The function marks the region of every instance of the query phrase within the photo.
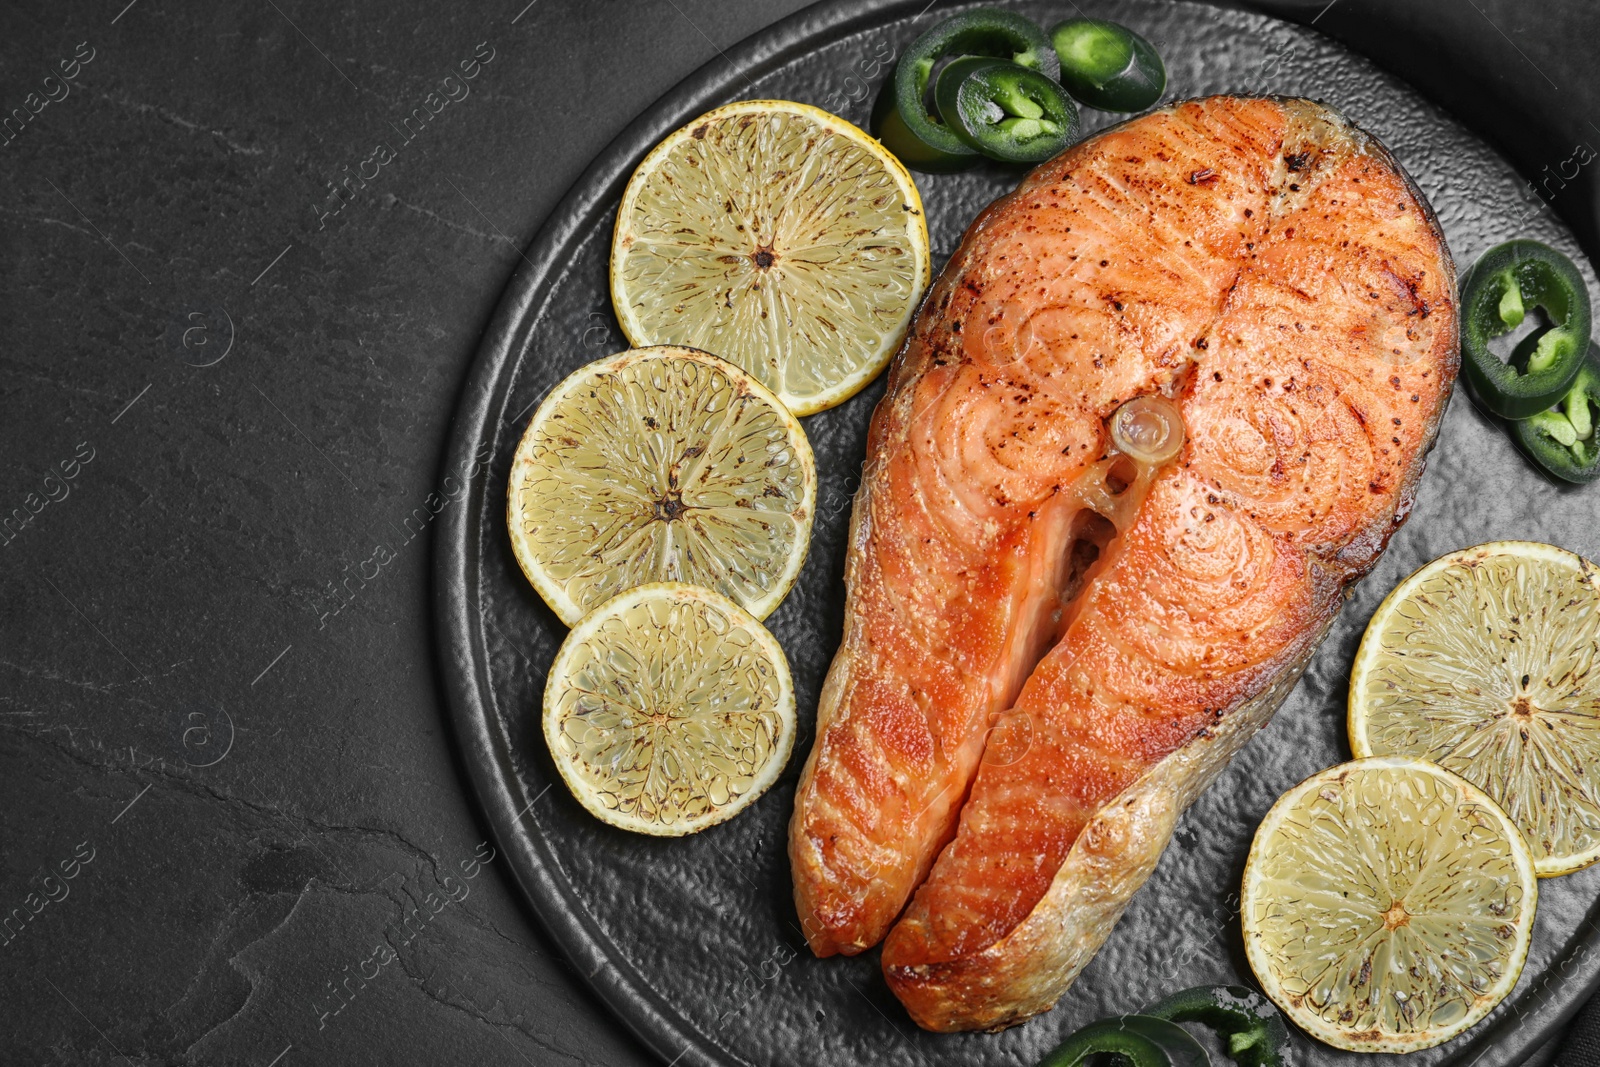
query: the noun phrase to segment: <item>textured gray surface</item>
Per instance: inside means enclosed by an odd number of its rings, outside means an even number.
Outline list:
[[[0,155],[0,515],[51,489],[43,478],[87,440],[95,456],[0,553],[0,916],[47,892],[42,877],[87,840],[95,856],[0,952],[0,1064],[250,1067],[365,1064],[647,1064],[655,1061],[593,996],[536,924],[499,856],[469,882],[458,867],[490,836],[467,787],[436,683],[428,576],[434,522],[414,539],[404,523],[442,485],[441,452],[462,379],[519,251],[581,170],[631,118],[725,46],[801,6],[801,0],[565,3],[487,2],[201,4],[64,1],[0,4],[0,106],[10,113],[86,40],[97,54]],[[321,231],[311,207],[453,68],[483,41],[498,51],[471,87]],[[227,327],[219,316],[181,345],[190,310],[225,308],[237,332],[231,352],[214,363]],[[371,981],[351,978],[385,941],[399,952]],[[395,552],[371,582],[359,575],[379,542]],[[344,1009],[331,987],[352,980]]]
[[[1600,554],[1593,498],[1555,487],[1534,476],[1506,437],[1459,393],[1452,403],[1411,520],[1356,594],[1280,715],[1186,816],[1167,855],[1101,953],[1051,1014],[1002,1035],[931,1036],[912,1028],[877,975],[875,956],[817,961],[804,950],[790,903],[784,836],[798,759],[777,788],[738,820],[688,839],[662,842],[621,834],[590,819],[552,778],[536,724],[542,672],[565,631],[523,581],[505,545],[502,479],[527,408],[576,365],[623,346],[607,307],[604,265],[616,188],[584,210],[561,218],[563,240],[534,250],[556,262],[537,289],[513,283],[505,310],[515,331],[491,335],[485,356],[501,373],[481,374],[469,392],[455,455],[489,441],[493,456],[485,489],[449,525],[469,587],[457,590],[447,562],[441,594],[465,597],[460,619],[483,613],[471,636],[450,625],[451,638],[482,641],[456,669],[476,674],[482,705],[462,702],[459,715],[487,744],[468,758],[493,764],[503,778],[480,777],[492,816],[541,913],[592,954],[608,997],[670,1058],[685,1050],[682,1062],[1032,1063],[1067,1032],[1099,1015],[1132,1010],[1177,986],[1246,977],[1232,896],[1254,826],[1281,791],[1316,770],[1349,757],[1342,730],[1345,672],[1364,623],[1388,587],[1427,559],[1453,548],[1499,537],[1547,538],[1591,556]],[[1323,38],[1253,14],[1147,1],[1084,6],[1091,13],[1112,13],[1143,31],[1169,59],[1169,98],[1236,90],[1307,95],[1330,102],[1387,143],[1433,203],[1457,259],[1467,265],[1487,245],[1521,232],[1579,255],[1577,247],[1494,152],[1397,81]],[[817,692],[841,630],[843,537],[870,410],[881,393],[881,382],[844,406],[806,420],[821,474],[819,515],[810,558],[797,588],[768,622],[790,654],[803,719],[798,752],[808,745]],[[1575,937],[1600,886],[1600,871],[1543,883],[1538,929],[1527,975],[1513,998],[1467,1039],[1410,1057],[1413,1063],[1514,1063],[1551,1021],[1548,1007],[1577,997],[1594,965]],[[910,9],[892,23],[837,32],[819,21],[803,48],[749,60],[742,74],[692,100],[673,97],[654,118],[670,125],[729,98],[776,95],[830,107],[863,122],[868,100],[850,100],[856,65],[902,45],[935,18]],[[995,169],[920,180],[937,262],[942,263],[977,210],[1015,182],[1016,174]],[[1353,1063],[1359,1060],[1297,1038],[1303,1063]],[[649,144],[645,139],[634,157],[596,180],[614,185]],[[480,438],[472,413],[482,399],[491,417]],[[1047,6],[1021,6],[1048,21]]]

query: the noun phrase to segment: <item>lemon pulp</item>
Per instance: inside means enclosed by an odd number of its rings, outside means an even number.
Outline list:
[[[552,390],[531,420],[513,460],[508,496],[508,524],[514,552],[528,579],[565,623],[572,626],[584,613],[626,589],[653,581],[684,581],[724,593],[758,618],[765,618],[787,594],[804,560],[815,510],[816,476],[814,459],[802,427],[771,393],[737,368],[703,352],[666,346],[624,352],[587,365]]]
[[[557,767],[576,798],[597,818],[626,829],[665,837],[691,833],[732,817],[766,791],[788,760],[795,731],[795,701],[787,662],[779,645],[759,622],[726,598],[705,589],[674,583],[656,583],[629,590],[588,615],[571,631],[552,664],[544,698],[544,732]]]
[[[1399,757],[1375,757],[1333,767],[1303,782],[1280,798],[1258,829],[1246,867],[1240,910],[1248,958],[1264,990],[1300,1027],[1324,1042],[1352,1051],[1403,1052],[1437,1045],[1473,1025],[1512,990],[1526,958],[1538,893],[1528,846],[1503,811],[1474,785],[1430,763]]]
[[[920,199],[910,175],[881,145],[850,123],[811,106],[783,101],[744,101],[713,110],[668,137],[644,159],[625,190],[617,220],[609,269],[614,309],[633,345],[677,343],[711,351],[741,366],[771,388],[797,416],[840,404],[878,374],[898,346],[929,278],[928,242]]]
[[[1396,588],[1375,613],[1356,657],[1350,693],[1350,738],[1355,755],[1395,754],[1416,756],[1439,764],[1483,788],[1506,811],[1528,839],[1540,876],[1560,875],[1591,864],[1600,854],[1600,589],[1593,564],[1563,549],[1530,542],[1494,542],[1446,555],[1428,564]]]

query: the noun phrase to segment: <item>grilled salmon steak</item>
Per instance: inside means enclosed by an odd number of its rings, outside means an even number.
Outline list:
[[[1216,97],[1172,106],[1096,135],[1043,165],[973,223],[915,320],[874,417],[849,537],[846,632],[821,696],[815,744],[801,778],[789,836],[796,902],[806,938],[817,955],[856,954],[881,941],[886,980],[920,1026],[941,1031],[1002,1028],[1050,1008],[1092,956],[1158,860],[1180,815],[1287,695],[1340,608],[1346,586],[1371,568],[1407,511],[1458,370],[1455,271],[1432,210],[1386,149],[1325,106],[1298,99]]]

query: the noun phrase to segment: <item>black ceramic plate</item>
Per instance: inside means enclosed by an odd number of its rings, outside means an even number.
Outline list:
[[[876,956],[816,961],[803,946],[792,907],[784,838],[797,772],[810,745],[817,692],[841,633],[843,537],[879,383],[840,408],[804,420],[820,466],[819,518],[803,576],[769,623],[791,659],[802,721],[793,762],[777,786],[738,819],[686,839],[659,840],[611,829],[584,813],[556,778],[538,727],[544,673],[566,631],[517,571],[505,530],[505,481],[511,456],[533,404],[576,366],[627,346],[610,312],[605,266],[616,204],[634,165],[667,133],[712,107],[739,98],[787,98],[822,106],[862,124],[886,59],[952,8],[870,0],[819,4],[729,50],[639,118],[592,166],[529,247],[488,331],[455,420],[446,470],[460,472],[487,454],[488,468],[440,519],[436,582],[438,626],[450,704],[474,787],[528,900],[574,963],[612,1008],[663,1060],[682,1065],[1033,1064],[1066,1033],[1103,1014],[1131,1011],[1173,989],[1202,982],[1248,980],[1234,903],[1253,829],[1277,795],[1312,772],[1350,757],[1344,737],[1346,672],[1366,619],[1395,582],[1434,555],[1490,539],[1532,537],[1600,558],[1597,498],[1543,482],[1462,390],[1454,397],[1412,515],[1374,574],[1362,583],[1299,686],[1274,719],[1182,821],[1171,847],[1100,953],[1050,1014],[999,1035],[932,1036],[913,1027],[880,978]],[[1232,91],[1305,95],[1325,100],[1386,141],[1432,202],[1462,268],[1490,244],[1520,233],[1580,254],[1549,212],[1518,212],[1525,183],[1483,143],[1398,81],[1317,34],[1257,14],[1169,0],[1079,0],[1087,13],[1125,21],[1155,43],[1170,65],[1169,99]],[[1409,1064],[1511,1065],[1548,1039],[1600,978],[1600,955],[1587,911],[1600,890],[1600,868],[1542,883],[1535,942],[1514,996],[1467,1036],[1408,1058]],[[1015,184],[1018,175],[998,169],[919,179],[938,265],[980,208]],[[1359,1060],[1296,1035],[1300,1063],[1342,1065]],[[1063,16],[1062,3],[1021,5],[1043,23]]]

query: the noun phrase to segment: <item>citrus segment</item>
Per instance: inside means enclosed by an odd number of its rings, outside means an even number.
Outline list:
[[[551,666],[544,698],[544,731],[554,762],[576,798],[597,818],[621,828],[665,837],[691,833],[730,818],[763,794],[787,762],[795,732],[795,702],[788,664],[778,643],[762,625],[728,599],[701,587],[657,582],[627,591],[586,616],[569,634]]]
[[[1475,786],[1426,761],[1379,756],[1333,767],[1309,778],[1280,798],[1259,827],[1247,861],[1241,898],[1241,916],[1247,956],[1265,992],[1293,1021],[1317,1039],[1342,1049],[1366,1052],[1404,1052],[1437,1045],[1475,1024],[1513,989],[1527,954],[1537,898],[1537,883],[1527,845],[1503,811]]]
[[[770,387],[797,416],[840,404],[879,373],[898,346],[930,275],[928,243],[920,199],[909,173],[880,144],[846,121],[811,106],[783,101],[743,101],[714,110],[669,136],[646,157],[630,181],[619,208],[610,267],[612,299],[621,326],[634,345],[684,344],[711,351],[741,366]]]
[[[787,593],[804,560],[815,509],[816,475],[813,455],[801,426],[771,393],[737,368],[703,352],[667,346],[632,350],[588,364],[552,390],[532,418],[512,462],[507,521],[515,554],[527,577],[565,624],[572,625],[587,611],[628,588],[654,581],[682,581],[721,591],[758,618],[766,618]]]
[[[1481,787],[1506,811],[1528,839],[1540,877],[1569,873],[1600,858],[1600,585],[1593,564],[1570,552],[1545,544],[1506,541],[1461,550],[1435,560],[1396,587],[1374,615],[1356,657],[1350,693],[1350,738],[1356,756],[1406,754],[1435,762]]]

